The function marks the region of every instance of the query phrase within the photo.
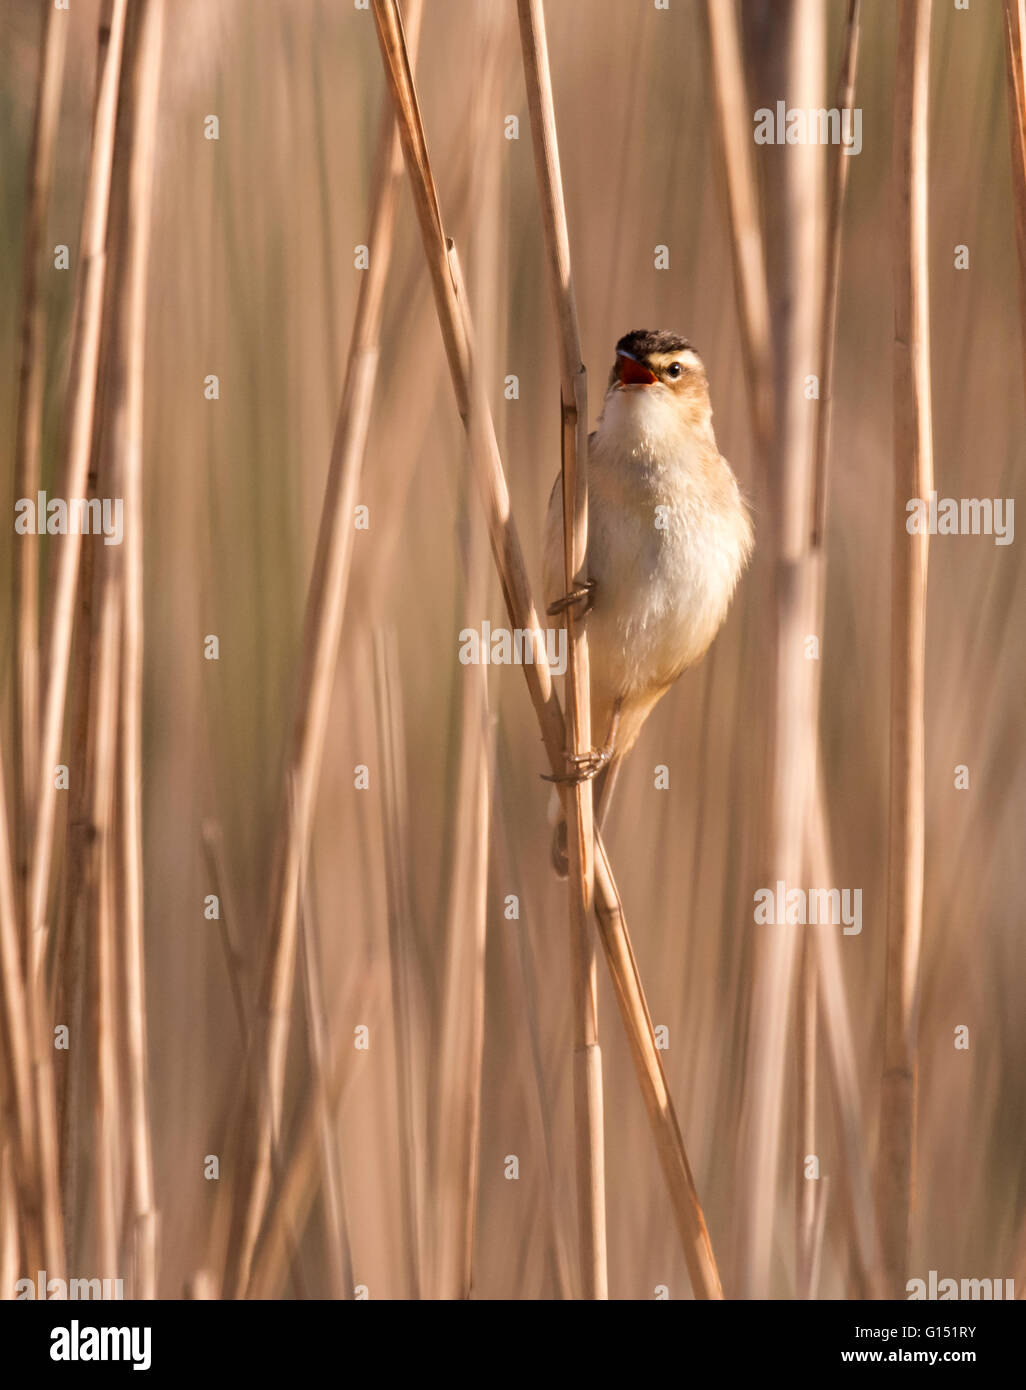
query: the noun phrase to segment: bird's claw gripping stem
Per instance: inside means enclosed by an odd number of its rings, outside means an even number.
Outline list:
[[[601,749],[593,749],[583,754],[569,755],[567,760],[571,770],[562,775],[542,774],[543,779],[554,783],[571,786],[575,786],[595,778],[611,760],[613,753],[612,746]]]
[[[546,610],[548,616],[556,616],[579,603],[583,603],[582,615],[590,611],[594,600],[595,580],[589,579],[581,585],[577,586],[569,592],[549,605]]]

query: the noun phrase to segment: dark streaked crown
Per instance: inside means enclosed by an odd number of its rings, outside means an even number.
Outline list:
[[[616,345],[616,352],[627,352],[643,363],[652,353],[671,353],[694,349],[692,344],[686,339],[674,333],[664,330],[634,330],[621,338]]]

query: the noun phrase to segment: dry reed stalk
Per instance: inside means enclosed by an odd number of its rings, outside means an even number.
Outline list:
[[[461,1264],[459,1284],[466,1298],[473,1292],[480,1175],[482,1094],[484,1066],[488,893],[496,734],[488,702],[488,672],[482,665],[467,668],[465,690],[468,698],[463,710],[465,738],[460,772],[466,771],[460,811],[469,823],[464,834],[456,827],[456,850],[463,871],[453,879],[460,885],[460,904],[451,911],[451,940],[462,918],[466,943],[468,989],[462,1006],[453,996],[452,1010],[467,1019],[462,1171],[466,1174],[462,1221],[457,1225]],[[500,239],[504,213],[502,163],[495,159],[489,113],[501,96],[501,13],[488,9],[480,12],[483,75],[476,86],[477,135],[469,188],[479,190],[482,207],[475,221],[475,286],[489,310],[490,340],[478,346],[488,381],[497,379],[497,345],[505,326],[500,286]],[[466,622],[473,627],[488,600],[490,572],[487,536],[473,522],[472,460],[464,453],[463,515],[465,522]]]
[[[353,1299],[354,1279],[346,1216],[344,1190],[334,1113],[331,1107],[327,1074],[329,1039],[321,986],[322,973],[316,947],[317,937],[310,924],[308,911],[302,911],[300,926],[300,943],[307,1019],[308,1054],[315,1098],[322,1175],[326,1236],[330,1257],[333,1299]]]
[[[902,1297],[910,1237],[916,1140],[918,1003],[924,867],[925,657],[928,533],[909,535],[905,525],[908,499],[927,499],[933,485],[928,252],[928,142],[930,7],[928,0],[902,0],[899,12],[895,88],[893,175],[896,192],[895,235],[894,455],[890,736],[890,805],[885,1022],[877,1196],[883,1242],[883,1275],[889,1296]]]
[[[796,1204],[796,1285],[798,1298],[808,1300],[815,1298],[814,1271],[816,1244],[817,1212],[822,1189],[820,1180],[811,1180],[803,1173],[806,1158],[817,1153],[817,968],[815,941],[806,935],[801,942],[799,971],[797,1071],[798,1085],[798,1123],[796,1129],[795,1171],[798,1176],[798,1198]]]
[[[469,316],[453,275],[454,252],[444,233],[419,110],[396,1],[374,0],[373,7],[385,69],[395,109],[457,406],[469,438],[471,454],[486,513],[493,553],[512,627],[529,630],[534,658],[522,666],[552,771],[560,774],[565,765],[565,730],[516,528],[490,411],[479,375],[470,369],[468,337]],[[600,836],[595,834],[595,907],[600,934],[671,1198],[695,1294],[699,1297],[722,1297],[718,1273],[656,1043],[615,882]]]
[[[439,1102],[448,1084],[454,1097],[438,1136],[435,1182],[437,1210],[435,1225],[436,1297],[469,1299],[472,1286],[483,1057],[488,859],[490,816],[489,791],[490,743],[485,667],[469,666],[464,687],[451,876],[452,888],[447,915],[448,947],[440,1055]],[[477,622],[481,607],[468,602]]]
[[[586,374],[582,359],[542,0],[517,0],[524,70],[551,291],[557,319],[561,387],[564,578],[568,595],[587,584],[587,470],[588,428]],[[608,1298],[601,1049],[598,1040],[596,957],[589,919],[593,895],[594,864],[592,784],[588,781],[571,786],[565,798],[567,810],[570,959],[574,1035],[575,1138],[581,1282],[585,1298]],[[567,766],[591,750],[590,683],[586,620],[572,604],[565,613],[569,653],[567,695]]]
[[[616,154],[616,186],[619,191],[612,228],[606,234],[608,242],[608,265],[605,275],[605,294],[599,322],[609,324],[614,320],[618,272],[620,268],[625,231],[624,220],[626,212],[633,204],[628,193],[632,171],[637,167],[638,123],[643,117],[640,110],[647,95],[647,88],[642,64],[643,42],[651,27],[635,22],[633,15],[629,19],[632,35],[630,54],[619,77],[624,82],[623,95],[608,93],[609,97],[617,102],[617,130],[620,146]],[[613,158],[611,142],[609,148],[610,168]]]
[[[808,1281],[809,1297],[815,1299],[818,1294],[825,1242],[826,1224],[826,1216],[832,1184],[829,1177],[822,1177],[816,1185],[813,1207],[812,1227],[809,1238],[809,1254]]]
[[[545,1213],[550,1232],[553,1275],[558,1297],[565,1300],[571,1296],[570,1264],[561,1223],[562,1208],[556,1192],[554,1150],[550,1106],[541,1045],[537,986],[533,952],[526,922],[520,919],[509,924],[502,937],[508,960],[507,979],[520,983],[521,997],[510,1001],[514,1015],[524,1021],[518,1033],[522,1043],[529,1051],[531,1083],[525,1096],[525,1108],[535,1128],[534,1138],[543,1156],[541,1181],[544,1195]],[[516,826],[505,816],[501,822],[503,834],[499,838],[499,871],[502,882],[517,883],[517,874],[514,865],[519,862],[520,843],[511,841]]]
[[[22,278],[20,356],[14,472],[14,498],[35,498],[39,487],[45,359],[45,309],[39,283],[41,252],[49,205],[69,17],[49,5],[44,7],[39,73],[30,154]],[[29,828],[34,814],[37,767],[39,678],[39,546],[36,534],[22,535],[14,549],[13,604],[16,677],[13,705],[15,870],[20,919],[24,920],[24,898],[27,886]]]
[[[7,788],[2,751],[0,746],[0,1034],[13,1104],[14,1134],[4,1143],[4,1154],[13,1151],[19,1198],[21,1236],[27,1270],[43,1267],[34,1262],[42,1257],[41,1202],[36,1143],[36,1116],[33,1093],[33,1068],[29,1026],[30,1010],[26,995],[23,959],[18,932],[17,894],[7,810]]]
[[[118,992],[116,988],[116,921],[110,890],[110,860],[117,735],[118,648],[120,637],[119,593],[114,585],[107,585],[95,615],[91,644],[96,653],[92,675],[90,735],[86,762],[89,787],[88,856],[84,884],[91,950],[96,952],[92,1020],[95,1030],[95,1059],[96,1073],[94,1178],[96,1183],[97,1267],[103,1277],[116,1277],[118,1264],[118,1180],[120,1127],[118,1045]]]
[[[106,239],[118,94],[127,0],[111,0],[109,33],[101,48],[102,59],[97,91],[82,228],[69,379],[64,425],[64,448],[59,494],[69,500],[86,494],[96,398],[106,265]],[[44,966],[48,934],[46,912],[56,806],[54,771],[60,752],[82,538],[77,531],[61,537],[50,577],[46,650],[47,679],[44,693],[40,757],[37,774],[39,793],[32,846],[27,911],[32,937],[31,965],[34,979]]]
[[[327,46],[322,40],[325,19],[322,0],[316,0],[310,30],[311,38],[310,69],[312,74],[311,93],[321,234],[322,267],[327,345],[326,361],[329,390],[333,395],[339,378],[340,361],[335,264],[335,241],[332,222],[330,161],[327,146],[328,123],[324,99],[324,72]]]
[[[437,1298],[469,1298],[473,1281],[474,1234],[477,1217],[477,1174],[481,1143],[481,1077],[484,1060],[485,952],[488,916],[489,773],[491,741],[488,716],[487,683],[484,667],[470,667],[464,693],[456,792],[456,822],[453,846],[452,885],[446,927],[449,943],[439,1056],[439,1095],[447,1085],[455,1096],[449,1117],[438,1136],[438,1158],[435,1173],[438,1213],[435,1225]],[[472,606],[476,618],[482,607]]]
[[[596,832],[595,904],[596,916],[615,996],[622,1018],[677,1225],[694,1294],[698,1299],[723,1299],[720,1278],[679,1125],[655,1039],[654,1029],[628,932],[622,904],[601,836]]]
[[[459,1285],[463,1297],[470,1297],[473,1284],[481,1137],[482,1084],[484,1064],[488,860],[481,847],[487,847],[490,840],[491,810],[490,798],[493,764],[493,736],[486,702],[475,706],[474,713],[479,716],[478,739],[471,755],[472,780],[463,806],[470,813],[471,823],[467,843],[479,847],[473,869],[467,873],[463,899],[466,909],[465,920],[471,924],[469,974],[472,986],[468,999],[469,1026],[466,1051],[467,1098],[461,1170],[467,1174],[463,1218],[459,1226],[461,1267]]]
[[[97,1192],[99,1267],[112,1277],[118,1264],[120,1214],[121,1125],[118,1035],[124,1031],[129,1073],[133,1237],[137,1296],[155,1297],[155,1251],[152,1210],[152,1167],[146,1099],[145,1020],[141,910],[141,827],[138,823],[141,770],[137,756],[127,777],[118,757],[119,736],[132,742],[131,727],[139,728],[139,712],[122,708],[126,564],[133,561],[133,612],[141,603],[141,512],[142,384],[149,221],[159,61],[161,9],[144,0],[126,16],[107,236],[109,265],[103,333],[102,410],[98,418],[98,463],[90,492],[129,501],[129,529],[122,546],[100,548],[95,563],[96,541],[83,551],[80,633],[84,640],[78,658],[80,687],[90,686],[85,725],[75,728],[76,762],[86,768],[87,789],[77,826],[68,896],[71,931],[77,942],[79,898],[96,961],[94,1018],[97,1031]],[[115,900],[125,906],[124,979],[118,977]],[[114,824],[115,786],[120,775],[124,815]],[[126,642],[141,663],[138,634]],[[127,681],[133,699],[142,698],[137,679]],[[65,979],[67,997],[75,997],[75,976]],[[69,1155],[73,1140],[69,1132],[64,1146]],[[115,868],[124,881],[113,887]],[[119,1023],[122,999],[128,1004]]]
[[[120,894],[124,924],[124,1015],[128,1078],[128,1120],[130,1139],[130,1191],[136,1299],[152,1299],[157,1297],[157,1219],[148,1095],[147,1024],[145,973],[142,804],[142,717],[144,617],[143,590],[143,460],[145,338],[147,323],[147,287],[151,233],[157,114],[162,64],[164,0],[142,0],[133,10],[132,53],[129,92],[132,139],[124,245],[125,383],[124,423],[119,469],[125,506],[125,534],[123,560],[120,713]]]
[[[445,937],[446,946],[436,1100],[429,1110],[433,1130],[428,1148],[433,1158],[432,1249],[436,1298],[466,1299],[471,1296],[474,1272],[484,1040],[487,891],[491,836],[490,789],[493,739],[489,720],[487,667],[473,662],[460,670],[458,743],[449,862],[445,871],[448,884]],[[500,310],[499,239],[502,214],[502,163],[495,158],[490,116],[499,99],[500,10],[476,9],[475,83],[466,125],[474,134],[471,161],[470,194],[478,211],[474,221],[475,292],[488,307],[489,334],[479,348],[486,380],[494,379]],[[464,580],[463,625],[474,629],[488,601],[489,558],[483,529],[473,524],[471,462],[464,454],[460,496],[460,556]]]
[[[777,426],[774,390],[772,328],[766,242],[764,237],[751,127],[751,112],[737,5],[731,0],[706,0],[703,13],[707,38],[717,145],[724,177],[740,338],[744,360],[752,435],[757,456],[764,472],[766,492],[770,493],[771,457]],[[745,1234],[753,1234],[764,1197],[753,1192],[757,1161],[755,1131],[749,1121],[749,1142],[744,1152],[744,1171],[739,1171],[738,1182],[748,1182],[750,1194]],[[760,849],[766,832],[759,818],[767,814],[762,800],[754,811],[753,841]],[[762,725],[762,743],[769,748],[771,738],[770,712],[759,708],[755,715]],[[750,1246],[745,1270],[747,1279],[754,1253]],[[760,659],[771,658],[768,641]],[[746,1088],[750,1087],[747,1068],[743,1074]],[[775,1191],[769,1199],[772,1209],[776,1203]]]
[[[820,330],[819,359],[819,399],[817,411],[809,544],[813,557],[813,610],[816,616],[815,633],[824,634],[826,579],[825,535],[836,328],[839,298],[843,217],[851,159],[839,143],[832,147],[828,177],[828,201],[826,239],[826,274]],[[801,1144],[798,1172],[806,1155],[816,1151],[816,1102],[818,961],[820,934],[802,942],[799,994],[799,1096]],[[798,1208],[798,1277],[800,1298],[814,1298],[817,1234],[821,1237],[825,1212],[820,1182],[801,1181]],[[834,107],[841,112],[853,108],[859,44],[861,0],[849,0]],[[822,662],[813,665],[812,709],[819,711]],[[813,797],[824,795],[822,777],[814,776]],[[810,876],[808,882],[833,883],[832,871],[820,879]]]
[[[0,1300],[8,1300],[14,1297],[16,1283],[20,1276],[21,1218],[12,1142],[4,1142],[0,1147]],[[38,1267],[27,1263],[24,1268],[33,1269]]]
[[[219,823],[207,819],[201,830],[204,852],[213,885],[220,902],[219,926],[226,967],[244,1059],[253,1037],[252,1018],[254,1007],[245,958],[237,943],[235,924],[240,921],[223,851],[223,835]],[[207,1250],[221,1250],[221,1261],[208,1257],[208,1265],[224,1267],[223,1255],[229,1232],[230,1213],[223,1204],[218,1204],[208,1232]],[[229,1135],[233,1135],[239,1115],[244,1114],[248,1096],[233,1087],[227,1095],[221,1109],[229,1114],[225,1127]],[[284,1235],[283,1246],[298,1296],[305,1285],[293,1233],[289,1231]],[[271,1152],[272,1173],[276,1182],[280,1179],[281,1163],[277,1144]],[[233,1160],[237,1159],[242,1146],[235,1142]],[[220,1290],[216,1289],[210,1297],[220,1297]]]
[[[243,1059],[247,1057],[252,1041],[253,990],[248,975],[246,959],[238,943],[236,924],[241,920],[225,858],[223,830],[219,822],[207,818],[201,828],[202,847],[212,885],[220,904],[218,927]],[[211,1271],[224,1268],[224,1253],[228,1242],[231,1214],[225,1202],[216,1204],[207,1239],[207,1259],[203,1270],[214,1283],[212,1298],[220,1298],[221,1292]],[[239,1117],[245,1113],[246,1094],[240,1095],[234,1083],[225,1094],[221,1109],[230,1116],[224,1128],[230,1145],[238,1127]],[[235,1153],[240,1153],[242,1146],[236,1142]]]
[[[731,238],[731,249],[753,433],[759,455],[765,463],[773,436],[773,393],[770,302],[748,102],[737,12],[734,0],[705,0],[705,17],[710,59],[715,125],[725,179]]]
[[[1006,48],[1006,70],[1008,89],[1008,108],[1017,251],[1019,266],[1019,298],[1022,335],[1024,387],[1026,384],[1026,0],[1004,0]]]
[[[121,1096],[117,921],[111,884],[117,759],[122,605],[122,547],[109,547],[92,538],[82,547],[79,574],[70,765],[76,769],[65,857],[63,919],[59,949],[63,967],[59,984],[66,1006],[77,1011],[81,993],[88,995],[88,1023],[93,1036],[92,1063],[94,1111],[91,1174],[95,1219],[92,1263],[106,1277],[116,1277],[119,1259]],[[126,15],[106,233],[106,278],[88,490],[90,497],[123,498],[125,238],[132,125],[126,96],[132,47],[133,14]],[[71,1260],[78,1256],[75,1244],[76,1102],[81,1103],[82,1077],[77,1069],[69,1079],[65,1099],[62,1153],[67,1200],[66,1233]],[[109,4],[101,14],[100,47],[102,55],[110,13]]]
[[[266,1223],[254,1256],[249,1284],[245,1292],[248,1298],[263,1299],[277,1296],[283,1284],[283,1272],[295,1246],[296,1233],[304,1228],[316,1194],[319,1169],[323,1169],[321,1098],[316,1089],[308,1093],[294,1125],[295,1136],[288,1157],[276,1171],[276,1200],[268,1211]],[[329,1065],[323,1067],[323,1099],[332,1133],[337,1128],[348,1085],[354,1074],[352,1042],[341,1035],[336,1041]],[[340,992],[343,1001],[339,1016],[349,1017],[359,992],[361,1014],[372,1032],[376,1030],[381,1004],[374,981],[368,994],[365,977],[358,968],[353,981],[345,983]]]
[[[409,804],[397,647],[394,631],[379,629],[374,633],[374,663],[382,810],[388,906],[388,937],[394,1043],[396,1062],[402,1240],[409,1296],[419,1300],[422,1288],[419,1177],[421,1169],[418,1138],[420,1129],[417,1119],[413,1082],[413,1010],[409,958],[414,937],[412,895],[409,879],[410,841],[407,809]]]
[[[820,365],[819,401],[817,410],[811,538],[812,550],[822,553],[825,542],[828,472],[831,437],[836,329],[839,300],[843,221],[851,159],[839,144],[832,147],[828,195],[826,242],[826,277],[821,325],[819,357]],[[861,0],[849,0],[842,54],[834,105],[841,112],[854,107],[855,91],[860,40]],[[821,614],[826,580],[821,571],[818,582],[820,594],[818,610]],[[822,632],[822,620],[817,629]]]
[[[773,523],[770,532],[774,570],[774,684],[769,708],[774,770],[769,795],[768,882],[801,883],[806,825],[815,774],[817,736],[811,665],[802,646],[814,620],[814,563],[808,543],[815,440],[805,386],[806,372],[818,365],[824,274],[824,157],[819,144],[789,146],[779,154],[774,179],[767,179],[767,266],[773,330],[774,430],[771,450]],[[774,1218],[779,1205],[778,1178],[785,1096],[785,1076],[797,964],[798,928],[786,922],[768,926],[758,935],[745,1074],[745,1122],[741,1153],[744,1199],[742,1277],[746,1297],[769,1297]],[[822,107],[825,53],[825,12],[818,0],[790,0],[774,8],[754,63],[763,101],[768,90],[786,90],[789,102],[808,109]]]
[[[247,1298],[266,1299],[277,1296],[281,1286],[282,1272],[296,1235],[305,1226],[316,1192],[318,1171],[321,1166],[321,1102],[316,1093],[309,1097],[296,1126],[296,1137],[278,1183],[275,1201],[253,1259]],[[329,1124],[334,1127],[337,1123],[347,1084],[351,1076],[352,1044],[340,1035],[330,1070],[326,1071],[324,1100]],[[361,1010],[368,1002],[361,997]]]
[[[54,1019],[68,1026],[72,1035],[88,1041],[57,1059],[60,1159],[65,1245],[70,1269],[86,1258],[91,1265],[98,1263],[98,1243],[110,1247],[109,1224],[101,1241],[100,1232],[113,1213],[112,1188],[101,1203],[101,1187],[112,1166],[112,1147],[101,1140],[110,1138],[109,1105],[118,1089],[106,1070],[112,1056],[107,1038],[117,1032],[113,1019],[105,1033],[102,1010],[115,1002],[110,980],[111,942],[98,940],[101,906],[100,866],[108,849],[95,822],[96,783],[98,658],[102,648],[102,625],[95,617],[100,582],[94,580],[95,546],[85,545],[79,574],[79,609],[74,640],[68,764],[80,771],[69,791],[54,947]],[[91,1224],[96,1242],[86,1252],[79,1237]],[[92,1187],[84,1190],[78,1185],[83,1168]],[[90,467],[90,498],[96,494],[94,467]],[[83,1204],[95,1220],[80,1220]],[[108,642],[105,653],[108,660],[114,651]],[[107,719],[117,713],[107,708]]]
[[[54,1014],[77,1035],[94,1039],[92,1048],[70,1050],[59,1067],[60,1155],[66,1249],[70,1268],[81,1259],[78,1179],[83,1154],[94,1183],[93,1198],[85,1204],[97,1213],[96,1230],[100,1245],[112,1249],[114,1197],[109,1177],[113,1170],[111,1098],[117,1095],[116,1061],[108,1038],[116,1035],[116,1021],[103,1013],[115,1003],[110,973],[114,942],[99,937],[112,923],[100,912],[108,854],[110,788],[98,796],[97,775],[106,776],[108,760],[98,763],[98,747],[109,748],[108,728],[100,726],[97,702],[103,692],[103,720],[117,720],[117,709],[105,697],[117,677],[103,666],[120,659],[116,643],[108,639],[113,623],[120,623],[120,547],[108,548],[93,540],[83,542],[77,585],[77,613],[73,633],[68,722],[68,765],[77,771],[69,789],[53,946]],[[120,119],[115,132],[106,255],[109,272],[105,287],[88,487],[89,499],[122,495],[113,475],[114,391],[108,387],[117,370],[122,243],[121,232],[125,206],[126,131]],[[110,0],[101,12],[98,49],[101,57],[107,42]],[[78,1131],[94,1099],[96,1112],[92,1142]],[[88,1253],[91,1264],[99,1259],[96,1247]]]
[[[712,695],[719,648],[714,644],[703,662],[701,706],[697,729],[698,762],[695,770],[694,781],[696,792],[687,913],[686,921],[691,924],[699,920],[701,876],[701,867],[706,860],[705,838],[709,820],[707,801],[711,732]],[[693,978],[692,959],[696,943],[692,932],[685,932],[683,946],[682,974],[684,979]],[[663,839],[659,847],[659,855],[669,855],[675,852],[671,845],[672,826],[660,827]]]
[[[880,1265],[879,1234],[863,1134],[863,1113],[858,1084],[858,1067],[853,1028],[844,985],[840,943],[833,929],[822,932],[817,943],[816,966],[820,1021],[836,1130],[839,1138],[842,1161],[840,1167],[841,1186],[860,1298],[875,1297],[879,1292],[876,1273]],[[806,856],[811,884],[833,883],[831,855],[825,809],[825,790],[819,787],[811,809]]]
[[[245,976],[245,958],[239,946],[235,932],[235,924],[240,920],[235,903],[225,862],[223,832],[219,823],[209,819],[203,824],[201,833],[204,852],[213,886],[223,910],[219,913],[218,922],[227,975],[244,1056],[248,1050],[251,1030],[250,1009],[250,991]]]
[[[97,549],[89,544],[83,550],[79,579],[78,639],[73,643],[69,724],[70,761],[82,772],[70,785],[54,947],[55,1002],[54,1017],[69,1027],[71,1037],[90,1038],[92,990],[90,981],[95,959],[93,944],[88,938],[89,902],[88,886],[94,847],[91,843],[91,786],[88,757],[91,722],[93,647],[93,562]],[[79,1245],[83,1206],[79,1186],[80,1169],[88,1166],[92,1144],[84,1141],[79,1129],[88,1115],[96,1073],[94,1050],[88,1047],[70,1049],[61,1060],[57,1073],[60,1150],[60,1174],[68,1267],[80,1266],[86,1254]],[[90,495],[95,494],[94,474],[90,471]]]
[[[77,531],[60,538],[49,589],[44,694],[37,777],[37,798],[25,908],[37,1106],[37,1130],[43,1189],[43,1211],[46,1269],[56,1272],[64,1270],[64,1245],[61,1219],[56,1116],[46,970],[49,931],[46,916],[56,814],[55,768],[60,754],[82,539]],[[81,237],[68,390],[64,423],[64,453],[59,495],[66,499],[85,497],[93,429],[106,267],[105,250],[117,104],[127,0],[111,0],[109,16],[101,17],[100,64]]]
[[[338,414],[305,614],[298,695],[275,843],[269,938],[254,1045],[259,1052],[254,1090],[257,1099],[249,1182],[239,1186],[227,1259],[227,1283],[237,1294],[248,1285],[250,1268],[269,1194],[272,1148],[279,1134],[295,960],[300,867],[309,844],[336,661],[344,614],[353,539],[353,510],[359,482],[377,372],[382,302],[391,257],[396,205],[402,169],[395,129],[386,101],[378,137],[371,208],[370,267],[362,279]],[[410,0],[408,11],[414,45],[420,23],[422,0]]]

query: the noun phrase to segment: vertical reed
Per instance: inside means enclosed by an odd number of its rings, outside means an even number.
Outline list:
[[[518,15],[550,285],[558,326],[562,421],[562,497],[566,594],[587,587],[587,478],[588,429],[586,375],[582,360],[542,0],[518,0]],[[592,786],[588,781],[574,785],[566,792],[571,988],[574,1023],[574,1073],[576,1160],[581,1277],[585,1298],[608,1298],[605,1201],[603,1104],[601,1052],[598,1040],[596,960],[589,918],[593,894],[594,867]],[[590,751],[595,733],[601,746],[607,731],[591,731],[590,684],[586,621],[571,603],[566,613],[569,654],[567,693],[567,768]]]
[[[22,1245],[28,1269],[36,1269],[43,1252],[40,1191],[36,1141],[36,1117],[33,1094],[33,1061],[29,1025],[31,1015],[25,989],[22,953],[17,930],[17,896],[7,804],[7,789],[2,748],[0,744],[0,1028],[14,1118],[14,1132],[0,1154],[9,1181],[16,1182]],[[14,1169],[13,1179],[8,1169],[9,1163]]]
[[[32,1029],[36,1073],[37,1129],[42,1174],[46,1267],[53,1271],[64,1269],[64,1245],[60,1210],[57,1139],[47,981],[47,904],[56,817],[56,766],[59,760],[82,544],[81,534],[75,530],[60,539],[49,588],[45,670],[48,675],[43,693],[35,817],[26,901]],[[111,0],[110,10],[101,17],[101,63],[94,114],[89,169],[83,215],[68,392],[64,422],[64,453],[59,495],[66,499],[85,497],[96,399],[106,262],[105,252],[118,94],[127,0]]]
[[[122,472],[125,515],[120,703],[119,850],[119,889],[123,921],[126,1053],[128,1066],[128,1121],[130,1140],[130,1204],[137,1299],[157,1297],[157,1219],[148,1082],[143,875],[143,748],[142,723],[144,618],[143,513],[144,379],[147,299],[158,103],[162,69],[165,0],[141,0],[132,16],[134,23],[129,94],[132,134],[125,241],[125,313],[126,367]]]
[[[446,946],[436,1100],[431,1104],[433,1172],[432,1235],[436,1297],[469,1299],[474,1285],[474,1257],[477,1230],[484,1048],[489,865],[491,860],[493,728],[489,706],[488,668],[472,662],[460,669],[456,767],[452,782],[451,845],[445,871],[448,884],[445,918]],[[486,305],[484,338],[476,346],[485,380],[494,380],[502,331],[500,237],[505,208],[503,166],[495,157],[494,117],[501,94],[503,19],[501,10],[478,6],[475,42],[476,81],[468,103],[467,125],[472,134],[470,189],[476,212],[471,252],[476,303]],[[470,459],[464,457],[460,480],[460,554],[463,588],[461,608],[464,627],[476,629],[489,600],[488,538],[473,513],[473,480]]]
[[[39,74],[29,160],[29,181],[23,255],[19,374],[14,472],[14,498],[36,498],[41,476],[41,449],[46,323],[39,273],[49,205],[67,38],[69,15],[44,5]],[[15,864],[20,918],[23,914],[28,868],[28,829],[34,816],[39,688],[39,547],[36,535],[25,534],[14,548],[13,600],[16,683],[13,706]]]
[[[771,443],[773,427],[772,347],[769,290],[741,40],[736,5],[718,0],[705,0],[704,15],[709,55],[717,147],[721,161],[731,236],[730,241],[753,434],[761,458],[765,461]]]
[[[774,770],[769,799],[767,881],[797,885],[802,879],[806,823],[814,781],[816,732],[812,663],[805,657],[804,640],[813,623],[814,566],[809,544],[814,452],[813,419],[805,392],[807,375],[818,371],[824,270],[825,192],[823,147],[812,142],[777,150],[772,179],[767,179],[766,244],[773,335],[774,431],[770,456],[772,523],[769,540],[774,570],[773,662],[776,674],[769,711]],[[778,1208],[778,1172],[785,1098],[784,1081],[799,944],[795,926],[781,922],[765,928],[758,939],[745,1070],[746,1111],[739,1177],[744,1185],[743,1286],[747,1296],[769,1297],[774,1219]],[[826,15],[818,0],[789,0],[775,8],[755,60],[760,104],[772,92],[786,91],[789,105],[810,109],[823,106]]]
[[[892,538],[890,773],[886,987],[877,1192],[883,1248],[883,1273],[889,1297],[903,1297],[913,1208],[917,1118],[917,1060],[925,838],[925,660],[928,534],[906,532],[907,501],[927,498],[933,485],[928,239],[928,140],[931,7],[929,0],[903,0],[899,8],[893,141],[895,318],[894,325],[894,472]]]
[[[375,632],[374,659],[382,813],[388,895],[388,939],[394,1047],[396,1066],[397,1131],[399,1137],[400,1213],[403,1251],[408,1296],[418,1300],[422,1293],[420,1184],[423,1158],[414,1086],[412,949],[413,935],[413,902],[409,880],[410,848],[409,802],[399,667],[394,632]]]
[[[840,288],[843,217],[851,159],[840,143],[832,147],[828,174],[825,287],[823,296],[819,348],[819,400],[817,409],[810,536],[814,570],[812,608],[815,615],[815,632],[825,636],[826,556],[825,537],[836,331]],[[817,1128],[815,1109],[818,1041],[817,1012],[819,939],[807,936],[802,944],[799,995],[800,1104],[803,1141],[798,1155],[800,1172],[803,1155],[815,1152]],[[798,1220],[798,1271],[800,1296],[813,1298],[813,1243],[822,1227],[823,1203],[817,1209],[817,1194],[823,1191],[819,1183],[806,1181],[799,1187]],[[849,0],[834,106],[841,113],[853,109],[860,33],[861,0]],[[812,705],[818,717],[822,669],[822,661],[813,663]],[[823,878],[814,877],[807,857],[808,883],[825,884],[834,882],[827,856]],[[824,794],[823,778],[815,775],[811,795],[816,800]],[[810,810],[810,825],[822,811],[820,806]],[[818,746],[815,754],[817,766],[821,755]]]
[[[308,1052],[314,1092],[319,1137],[326,1239],[331,1259],[332,1297],[343,1301],[353,1297],[354,1282],[335,1114],[331,1106],[328,1071],[330,1031],[325,1013],[316,939],[307,911],[302,916],[300,939],[305,1001],[308,1024]]]

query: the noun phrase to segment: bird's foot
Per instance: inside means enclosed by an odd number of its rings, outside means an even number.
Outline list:
[[[613,755],[613,748],[611,744],[602,749],[592,749],[585,753],[568,755],[568,771],[562,775],[542,774],[543,779],[558,784],[574,786],[593,779],[609,764]]]
[[[579,603],[584,605],[581,611],[581,617],[592,609],[594,600],[595,580],[589,579],[549,605],[546,610],[548,616],[556,616]]]

